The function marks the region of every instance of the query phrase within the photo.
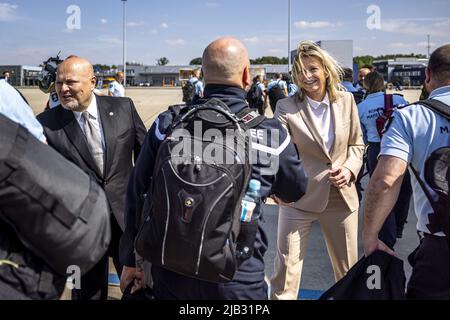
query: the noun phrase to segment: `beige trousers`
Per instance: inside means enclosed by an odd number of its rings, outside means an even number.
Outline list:
[[[351,212],[336,188],[331,187],[329,202],[324,212],[320,213],[307,212],[287,206],[280,206],[278,221],[277,253],[275,260],[275,267],[270,286],[271,291],[270,298],[274,300],[297,300],[300,285],[303,262],[306,251],[308,239],[313,222],[318,221],[321,227],[333,268],[336,281],[340,280],[346,273],[358,260],[358,249],[357,245],[358,229],[358,211]]]

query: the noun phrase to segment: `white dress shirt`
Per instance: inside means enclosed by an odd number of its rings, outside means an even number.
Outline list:
[[[92,94],[92,99],[90,104],[86,111],[90,112],[89,113],[89,118],[91,122],[95,128],[99,132],[103,149],[105,149],[105,144],[103,132],[101,124],[101,121],[98,112],[98,108],[96,98],[94,94]],[[73,111],[73,113],[75,117],[78,122],[83,133],[84,133],[84,129],[85,123],[84,119],[82,116],[82,112]]]
[[[312,116],[312,119],[323,141],[326,148],[330,152],[335,139],[335,135],[334,124],[332,120],[331,112],[331,105],[329,99],[328,94],[326,94],[323,101],[319,102],[312,99],[307,96]]]

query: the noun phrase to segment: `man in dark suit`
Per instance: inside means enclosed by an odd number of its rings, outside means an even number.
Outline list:
[[[40,114],[37,118],[43,126],[49,144],[64,156],[94,178],[104,189],[107,196],[111,212],[116,219],[111,219],[112,238],[108,254],[92,269],[81,278],[81,289],[72,291],[72,299],[107,299],[108,279],[108,258],[111,256],[119,276],[122,270],[118,257],[118,243],[124,228],[124,210],[126,189],[129,175],[133,166],[133,152],[136,160],[140,151],[146,132],[145,126],[137,113],[133,102],[128,98],[117,98],[102,96],[96,96],[93,92],[96,82],[92,66],[87,60],[77,57],[71,57],[63,62],[58,68],[56,83],[56,90],[61,105]]]

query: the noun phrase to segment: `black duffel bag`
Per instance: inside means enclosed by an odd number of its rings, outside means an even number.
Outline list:
[[[23,246],[12,228],[0,219],[0,300],[55,300],[60,298],[63,292],[67,277],[56,273],[41,259],[36,256]]]
[[[319,300],[405,300],[405,287],[406,279],[403,266],[403,261],[383,251],[377,250],[367,257],[361,258],[347,273],[342,279],[320,296]]]
[[[111,237],[109,208],[104,192],[89,176],[50,147],[40,142],[24,128],[0,114],[0,219],[12,228],[21,242],[31,253],[44,261],[52,270],[61,275],[66,275],[68,266],[78,266],[82,275],[89,271],[106,253]]]

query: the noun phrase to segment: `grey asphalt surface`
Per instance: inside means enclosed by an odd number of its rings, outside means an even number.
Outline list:
[[[335,284],[334,276],[333,272],[319,224],[315,223],[309,238],[307,251],[304,262],[301,284],[301,290],[315,290],[324,291]],[[407,260],[408,255],[418,246],[419,240],[416,230],[417,219],[413,211],[413,205],[411,202],[408,220],[403,233],[403,238],[398,240],[394,248],[399,258],[404,261],[404,267],[407,279],[409,279],[411,272],[411,268]],[[265,255],[266,275],[268,277],[273,274],[276,249],[277,226],[278,216],[278,206],[272,205],[265,205],[264,210],[264,217],[265,221],[264,228],[267,234],[269,241],[269,248]],[[359,257],[363,257],[363,252],[361,236],[362,228],[362,209],[360,209],[359,216],[358,244],[359,250]],[[368,178],[367,175],[363,180],[363,187],[367,188]]]

